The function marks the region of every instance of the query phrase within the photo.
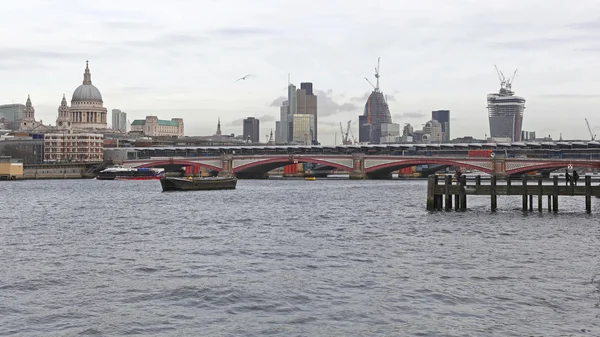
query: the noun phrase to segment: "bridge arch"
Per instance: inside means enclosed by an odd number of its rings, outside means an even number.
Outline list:
[[[418,165],[438,165],[441,167],[460,166],[480,171],[485,173],[492,174],[493,172],[491,161],[475,161],[471,160],[459,161],[433,157],[431,158],[407,159],[400,159],[397,161],[372,166],[365,169],[365,173],[369,175],[377,175],[388,174],[400,169]]]
[[[247,163],[236,167],[234,165],[234,173],[260,173],[265,174],[270,171],[288,165],[296,163],[313,163],[318,165],[322,165],[349,172],[353,170],[351,167],[323,158],[319,158],[299,156],[297,157],[276,157],[268,158]],[[345,159],[350,163],[351,163],[351,159]]]
[[[577,161],[569,162],[563,161],[565,162],[548,162],[525,166],[519,167],[512,169],[506,169],[506,173],[510,175],[514,175],[523,174],[535,171],[542,170],[549,170],[551,171],[559,169],[566,169],[570,163],[574,168],[582,167],[589,168],[600,168],[600,162],[594,161],[595,162],[583,161]]]

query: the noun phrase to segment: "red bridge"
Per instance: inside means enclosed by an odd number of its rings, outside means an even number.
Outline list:
[[[423,156],[371,155],[359,153],[343,155],[310,154],[268,155],[241,155],[223,154],[219,156],[185,157],[155,157],[148,159],[124,160],[122,164],[128,167],[185,167],[190,166],[194,168],[194,172],[198,172],[201,167],[217,172],[221,175],[234,175],[240,177],[265,177],[269,171],[294,163],[313,163],[339,170],[348,172],[351,179],[358,179],[387,177],[393,172],[403,168],[426,164],[444,167],[454,166],[467,168],[489,174],[512,175],[518,175],[540,170],[550,171],[570,167],[579,168],[596,169],[600,168],[600,161],[594,160],[514,158]]]

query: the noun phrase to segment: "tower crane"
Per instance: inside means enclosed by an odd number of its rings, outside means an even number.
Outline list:
[[[351,143],[348,138],[350,131],[350,127],[351,121],[348,121],[346,131],[344,131],[341,121],[340,124],[340,128],[342,140],[342,144],[345,145],[351,145]]]
[[[595,140],[596,135],[594,134],[593,133],[590,126],[588,121],[586,117],[585,120],[585,121],[592,141],[596,141]]]

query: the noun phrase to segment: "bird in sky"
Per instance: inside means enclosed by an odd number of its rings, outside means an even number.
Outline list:
[[[236,80],[236,82],[241,80],[245,80],[249,77],[253,75],[252,74],[248,74]]]

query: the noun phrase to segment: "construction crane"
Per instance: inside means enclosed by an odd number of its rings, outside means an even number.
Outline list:
[[[585,120],[585,121],[587,125],[588,130],[590,134],[592,142],[593,141],[595,141],[595,139],[596,135],[594,134],[593,133],[590,126],[588,121],[586,117]]]
[[[349,129],[353,144],[357,144],[358,142],[353,134],[352,130],[350,127]]]
[[[348,121],[346,131],[344,131],[341,121],[340,124],[340,128],[342,140],[342,145],[351,145],[351,143],[348,138],[350,131],[350,127],[351,121]]]
[[[366,76],[365,79],[374,89],[374,91],[379,91],[379,87],[380,69],[380,57],[378,57],[378,61],[377,66],[375,69],[375,71],[376,85],[373,85],[373,84]]]
[[[512,93],[512,84],[517,73],[518,69],[515,70],[511,78],[510,79],[506,78],[502,71],[501,72],[495,64],[494,66],[497,74],[500,81],[501,87],[501,89],[505,89],[510,93]]]

